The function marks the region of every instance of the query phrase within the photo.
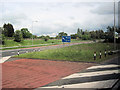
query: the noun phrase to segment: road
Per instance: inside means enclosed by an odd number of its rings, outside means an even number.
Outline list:
[[[22,59],[14,60],[10,62],[6,62],[2,63],[3,69],[3,84],[4,88],[8,87],[12,87],[17,88],[15,87],[30,88],[37,88],[34,90],[38,90],[41,88],[89,88],[93,89],[110,88],[116,88],[114,87],[120,88],[118,82],[120,82],[120,58],[118,57],[112,59],[93,66],[92,64],[91,67],[87,67],[88,63],[87,64],[83,63],[79,64],[78,63],[72,64],[75,62],[64,62],[64,65],[63,62],[55,61],[44,60],[26,59]],[[7,56],[17,55],[17,52],[24,53],[35,51],[40,51],[48,49],[59,48],[65,47],[73,45],[81,44],[84,42],[82,42],[80,43],[75,43],[60,45],[45,46],[32,48],[19,49],[13,50],[8,50],[2,51],[3,57],[9,57]],[[81,71],[81,66],[83,69],[83,66],[87,68]],[[83,43],[93,43],[91,42],[85,42]],[[23,73],[26,72],[28,73]]]
[[[65,47],[73,45],[81,44],[86,43],[92,43],[92,41],[88,41],[90,42],[85,42],[75,43],[63,44],[65,45],[62,44],[58,45],[44,46],[38,47],[26,48],[18,49],[8,50],[4,50],[0,51],[2,52],[2,57],[10,56],[17,55],[17,54],[19,50],[20,54],[27,53],[27,52],[40,51],[48,49],[59,48]]]
[[[110,88],[108,89],[118,90],[116,89],[120,88],[120,84],[117,83],[120,83],[120,57],[116,57],[118,58],[114,58],[106,62],[101,63],[101,64],[90,67],[85,70],[81,71],[82,72],[72,74],[66,77],[62,78],[61,79],[54,82],[46,85],[42,87],[36,89],[34,90],[39,90],[41,88],[79,88],[94,89],[94,90],[99,89],[103,89]]]
[[[92,63],[88,63],[76,62],[60,61],[45,60],[35,59],[20,59],[19,57],[19,59],[11,61],[9,61],[2,63],[2,87],[5,88],[37,88],[41,86],[43,86],[49,83],[51,83],[55,81],[60,79],[61,78],[69,75],[89,67],[95,65]]]

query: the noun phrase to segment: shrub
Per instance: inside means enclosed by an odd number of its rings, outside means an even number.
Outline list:
[[[5,45],[5,38],[4,34],[1,34],[0,37],[0,44]]]
[[[48,38],[44,38],[45,41],[48,41]]]
[[[19,42],[21,42],[23,39],[22,34],[20,30],[16,30],[14,36],[14,41]]]

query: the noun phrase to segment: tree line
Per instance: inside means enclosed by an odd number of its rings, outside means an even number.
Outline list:
[[[61,39],[63,35],[64,36],[67,36],[68,34],[64,32],[57,33],[59,34],[55,37],[51,37],[47,35],[48,36],[42,36],[44,35],[40,36],[33,35],[32,32],[31,34],[27,28],[23,28],[20,30],[16,30],[15,32],[13,25],[9,23],[8,24],[4,24],[2,28],[0,28],[2,40],[1,38],[0,40],[2,43],[3,45],[4,43],[5,38],[11,38],[15,40],[13,41],[19,42],[23,41],[25,39],[30,38],[28,39],[33,38],[44,39],[46,41],[49,39]],[[105,32],[102,30],[94,30],[90,31],[86,30],[81,30],[83,29],[78,28],[76,33],[74,34],[69,35],[71,36],[71,39],[75,39],[88,40],[103,39],[105,39],[105,42],[113,42],[114,40],[114,27],[108,26],[107,28],[107,32]],[[117,33],[120,33],[120,28],[115,27]],[[118,42],[120,41],[118,37],[117,42]]]
[[[19,42],[21,42],[23,39],[28,38],[32,38],[32,34],[32,33],[29,32],[27,28],[22,28],[21,30],[17,30],[15,31],[12,24],[8,23],[9,24],[4,24],[3,27],[0,28],[1,34],[2,39],[0,40],[2,43],[3,44],[6,42],[4,41],[6,37],[6,39],[12,38],[10,39],[14,39],[14,41]],[[36,35],[33,36],[34,38],[35,36]]]
[[[78,39],[87,40],[100,39],[105,39],[105,32],[103,30],[89,31],[87,30],[83,31],[83,30],[78,28],[77,31],[77,33],[76,34],[72,34],[71,37],[73,39]]]
[[[88,40],[103,39],[104,39],[104,42],[112,42],[110,43],[114,42],[114,27],[112,26],[108,26],[106,29],[108,30],[106,32],[102,30],[94,30],[90,31],[86,30],[83,30],[79,28],[77,29],[77,33],[69,35],[71,36],[71,39],[75,39]],[[62,38],[62,36],[66,36],[69,34],[62,32],[61,32],[55,37],[58,39]],[[118,43],[120,43],[120,36],[119,38],[118,34],[116,34],[115,38]],[[116,33],[120,33],[120,28],[116,27],[115,26]]]

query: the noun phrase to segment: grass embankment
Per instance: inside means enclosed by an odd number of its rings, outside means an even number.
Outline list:
[[[113,44],[99,43],[92,43],[90,44],[84,44],[76,45],[68,47],[67,47],[56,49],[47,50],[38,52],[34,52],[18,55],[20,56],[16,56],[14,57],[29,58],[42,59],[57,60],[61,60],[74,61],[78,61],[93,62],[100,62],[108,59],[114,56],[115,55],[110,55],[105,58],[104,55],[104,51],[105,49],[109,50],[113,50]],[[95,50],[97,53],[97,59],[95,60],[93,60],[93,54]],[[102,51],[102,59],[99,59],[99,52]]]
[[[19,48],[25,48],[26,47],[27,49],[28,47],[39,47],[39,46],[47,46],[53,44],[53,45],[62,44],[62,40],[61,39],[49,39],[48,41],[44,41],[43,39],[35,39],[35,40],[33,40],[33,45],[35,45],[35,46],[29,46],[32,45],[32,40],[24,40],[22,42],[16,42],[12,40],[7,40],[5,41],[5,45],[0,46],[3,47],[4,49],[1,50],[9,50],[9,49],[19,49]],[[71,40],[71,43],[83,42],[84,40],[76,40],[76,39],[73,39]],[[4,48],[4,47],[10,47],[10,48]],[[15,47],[15,46],[18,46],[18,47]],[[88,40],[85,40],[88,41]],[[25,47],[22,46],[25,46]],[[45,45],[46,44],[46,45]],[[12,48],[11,48],[12,47]]]
[[[16,42],[12,40],[7,40],[5,41],[5,45],[3,45],[3,47],[7,47],[18,46],[23,46],[32,45],[32,40],[28,39],[30,40],[24,40],[21,42]],[[39,40],[35,39],[37,40],[33,40],[33,45],[42,44],[46,44],[53,43],[57,44],[60,43],[60,40],[51,40],[45,41],[42,39],[37,39]]]
[[[30,40],[24,40],[21,42],[16,42],[12,40],[7,40],[5,41],[5,45],[0,46],[4,48],[2,50],[16,49],[22,48],[35,47],[40,46],[45,46],[49,45],[54,44],[61,44],[61,41],[59,40],[52,40],[44,41],[43,39],[39,39],[33,40],[33,47],[32,45],[32,40],[28,39]],[[45,44],[46,44],[47,45],[45,45]],[[34,46],[34,45],[35,45],[36,46]],[[8,48],[5,48],[6,47]],[[10,47],[10,48],[9,49],[9,47]]]

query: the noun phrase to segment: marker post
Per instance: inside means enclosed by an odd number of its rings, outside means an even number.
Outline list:
[[[107,54],[106,49],[104,55],[105,53],[105,58]]]
[[[94,52],[94,60],[96,60],[96,52]]]
[[[19,55],[19,50],[18,52],[18,57]]]
[[[100,60],[102,56],[101,51],[100,50]]]

